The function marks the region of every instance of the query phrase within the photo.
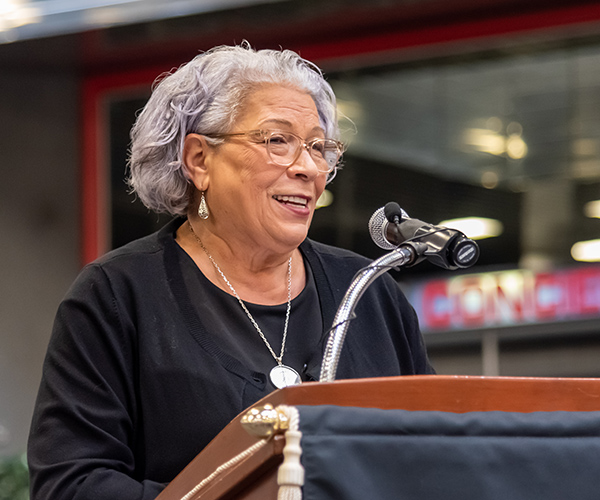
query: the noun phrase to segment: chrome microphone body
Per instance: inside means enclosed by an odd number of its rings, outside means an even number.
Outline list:
[[[452,270],[471,267],[477,260],[479,256],[479,247],[474,241],[466,237],[462,232],[441,226],[437,226],[412,218],[394,202],[390,202],[386,206],[379,209],[373,214],[369,222],[369,230],[372,238],[376,245],[385,250],[392,250],[404,244],[419,244],[421,258],[412,264],[416,264],[425,258],[437,266]]]

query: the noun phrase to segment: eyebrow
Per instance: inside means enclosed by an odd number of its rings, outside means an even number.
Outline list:
[[[268,119],[261,123],[261,126],[265,124],[271,123],[289,127],[289,128],[293,128],[293,124],[290,122],[284,119],[280,119],[272,118],[273,119]],[[314,133],[319,132],[325,135],[325,130],[318,126],[316,126],[309,132]]]

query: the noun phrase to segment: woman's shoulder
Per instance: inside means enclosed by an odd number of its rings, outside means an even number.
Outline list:
[[[350,281],[360,269],[365,268],[373,261],[353,251],[347,249],[341,248],[307,239],[303,243],[300,248],[314,272],[318,274],[322,273],[328,276],[330,280],[346,283]]]
[[[335,276],[336,279],[343,280],[353,279],[360,270],[370,265],[373,260],[348,249],[341,248],[307,239],[301,246],[302,251],[311,264],[321,265],[324,272],[331,276]],[[398,294],[400,290],[396,281],[389,273],[385,273],[373,283],[375,288],[386,289],[394,295]]]
[[[143,237],[134,240],[118,248],[109,251],[93,261],[90,265],[104,267],[113,265],[126,264],[130,265],[132,261],[141,260],[163,252],[165,247],[169,242],[174,240],[175,232],[182,222],[182,219],[173,219],[159,230]]]
[[[344,260],[351,261],[364,266],[369,264],[372,260],[353,251],[346,249],[326,244],[309,239],[306,239],[301,246],[301,249],[306,253],[313,253],[324,259],[335,261],[338,260]]]
[[[74,284],[75,288],[79,284],[106,280],[110,282],[129,281],[147,282],[163,274],[158,271],[164,268],[163,264],[165,248],[170,244],[174,244],[174,233],[181,223],[181,219],[175,219],[156,232],[130,242],[119,248],[109,251],[92,262],[84,266]]]

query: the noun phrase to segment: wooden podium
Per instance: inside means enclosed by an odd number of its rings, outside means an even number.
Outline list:
[[[600,411],[600,379],[526,378],[451,376],[435,376],[431,375],[349,380],[341,380],[329,383],[307,383],[275,391],[254,405],[329,405],[417,411],[438,411],[460,413],[479,411],[533,412],[538,411]],[[234,467],[219,475],[217,479],[186,500],[246,499],[264,500],[277,498],[277,466],[282,462],[282,452],[285,441],[283,435],[275,435],[266,445]],[[213,473],[219,466],[257,442],[257,438],[253,437],[242,428],[241,421],[245,412],[233,420],[170,484],[157,500],[181,500],[201,481]]]

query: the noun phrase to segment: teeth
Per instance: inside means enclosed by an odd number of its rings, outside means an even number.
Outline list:
[[[306,206],[308,201],[304,198],[296,196],[278,195],[274,195],[273,198],[279,201],[281,201],[285,203],[290,203],[297,204],[302,206]]]

